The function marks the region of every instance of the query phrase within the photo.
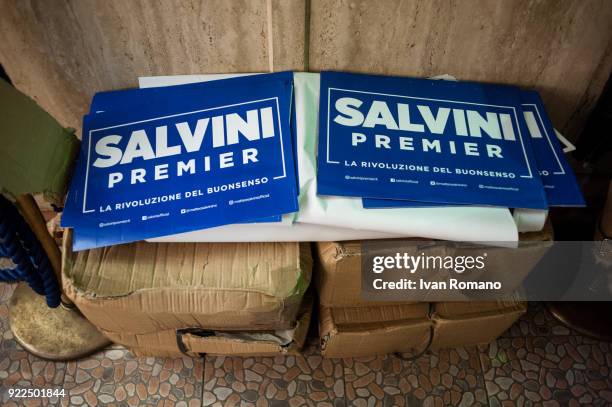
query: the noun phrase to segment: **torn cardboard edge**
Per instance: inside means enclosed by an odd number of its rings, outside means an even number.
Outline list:
[[[302,305],[301,311],[293,329],[293,338],[288,344],[281,344],[273,340],[259,340],[242,338],[234,333],[227,333],[228,335],[205,331],[199,333],[195,330],[185,329],[172,329],[146,334],[128,334],[101,330],[111,340],[127,347],[137,356],[155,356],[174,357],[182,355],[194,356],[211,355],[234,356],[259,356],[298,355],[305,342],[312,316],[313,301],[312,297],[306,297]]]
[[[216,259],[224,268],[218,268],[217,278],[227,279],[209,287],[193,283],[189,277],[175,286],[171,284],[131,290],[117,289],[118,295],[97,295],[96,285],[91,289],[76,283],[73,273],[75,264],[70,242],[72,232],[68,229],[65,234],[63,244],[64,255],[62,261],[63,287],[66,294],[89,320],[99,328],[108,331],[141,334],[183,327],[197,326],[218,330],[267,330],[292,329],[311,276],[312,261],[309,244],[286,243],[293,246],[284,257],[287,261],[282,261],[283,256],[272,243],[264,243],[270,252],[261,256],[273,258],[275,263],[267,272],[259,276],[260,288],[249,280],[243,289],[226,287],[229,272],[240,265],[231,258]],[[177,261],[176,279],[181,279],[181,267],[189,255],[184,253]],[[157,243],[142,243],[153,247],[162,246],[180,247],[180,244]],[[274,296],[276,288],[265,290],[266,286],[283,284],[287,286]],[[161,273],[160,266],[150,260],[151,266],[150,274]],[[213,276],[209,273],[201,277],[215,280]],[[242,276],[248,277],[248,271],[240,270]],[[116,247],[99,250],[120,250]],[[130,257],[131,261],[137,262],[137,257]],[[211,244],[200,243],[195,245],[207,246]],[[103,262],[104,258],[99,258],[99,265]],[[88,255],[81,252],[77,253],[82,256]],[[164,261],[162,267],[169,267]],[[241,276],[237,281],[243,283]]]
[[[527,306],[525,302],[515,302],[511,301],[472,303],[471,307],[463,303],[458,303],[464,308],[449,312],[457,303],[431,303],[431,310],[428,303],[411,304],[387,306],[356,307],[348,311],[341,308],[331,308],[320,304],[319,311],[319,327],[322,355],[328,358],[359,357],[394,353],[417,354],[429,348],[433,350],[447,348],[490,343],[504,332],[522,315],[526,312]],[[349,315],[353,320],[346,319]],[[361,310],[361,314],[356,313]]]

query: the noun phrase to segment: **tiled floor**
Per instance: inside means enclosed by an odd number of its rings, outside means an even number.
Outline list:
[[[115,346],[86,359],[65,363],[50,363],[32,356],[20,349],[13,339],[7,323],[8,308],[6,303],[13,289],[0,283],[0,404],[7,406],[20,405],[7,398],[7,387],[30,387],[65,388],[69,396],[61,399],[29,400],[25,405],[136,405],[187,406],[210,405],[299,406],[303,405],[342,406],[406,405],[410,406],[477,405],[503,406],[612,405],[612,358],[611,345],[577,335],[556,322],[538,304],[530,306],[529,312],[502,337],[489,346],[461,348],[429,353],[413,362],[404,361],[392,356],[351,359],[325,360],[318,354],[315,340],[309,344],[303,357],[252,358],[220,357],[166,359],[162,358],[135,358],[125,349]]]

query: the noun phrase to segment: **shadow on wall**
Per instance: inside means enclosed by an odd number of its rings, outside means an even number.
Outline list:
[[[4,69],[4,68],[1,63],[0,66],[0,78],[1,78],[11,84],[13,84],[12,83],[8,75]]]

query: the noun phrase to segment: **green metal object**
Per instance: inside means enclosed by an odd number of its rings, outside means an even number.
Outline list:
[[[23,94],[0,78],[0,191],[13,199],[22,194],[44,194],[44,199],[53,204],[62,206],[68,183],[79,148],[79,140],[75,137],[73,129],[64,128],[32,99]]]

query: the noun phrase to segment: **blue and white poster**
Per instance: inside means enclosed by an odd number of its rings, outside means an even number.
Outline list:
[[[547,114],[543,103],[537,91],[522,91],[523,112],[531,138],[531,142],[540,176],[544,185],[546,196],[549,206],[585,206],[585,202],[571,167],[566,159],[551,122]]]
[[[105,93],[94,99],[91,114],[85,117],[81,150],[65,206],[62,225],[75,228],[74,250],[80,250],[234,223],[254,221],[297,211],[297,191],[290,122],[292,99],[292,73],[288,72],[161,88],[141,89]]]
[[[130,89],[100,92],[94,95],[90,107],[90,114],[97,113],[106,113],[116,111],[121,111],[132,108],[136,106],[141,106],[149,110],[157,111],[164,108],[164,101],[168,96],[178,92],[180,98],[180,94],[185,92],[185,88],[181,86],[164,87],[143,89]],[[259,219],[255,219],[238,223],[279,222],[283,219],[281,215],[268,217]],[[291,127],[292,135],[292,146],[295,147],[295,133],[293,128],[295,125],[294,103],[292,103]],[[227,82],[217,80],[213,83],[209,82],[211,92],[213,87],[221,89],[225,86],[227,86]],[[295,151],[293,154],[295,161]]]
[[[522,112],[520,90],[514,87],[460,82],[323,72],[321,76],[317,192],[321,195],[333,195],[452,204],[470,204],[542,209],[548,207],[530,143],[528,130]]]
[[[548,205],[552,207],[575,206],[585,206],[585,202],[571,167],[568,162],[540,97],[536,91],[522,91],[521,94],[523,114],[529,131],[530,140],[539,174],[542,180]],[[445,205],[447,204],[426,203],[413,201],[373,199],[363,198],[363,208],[427,207]]]

